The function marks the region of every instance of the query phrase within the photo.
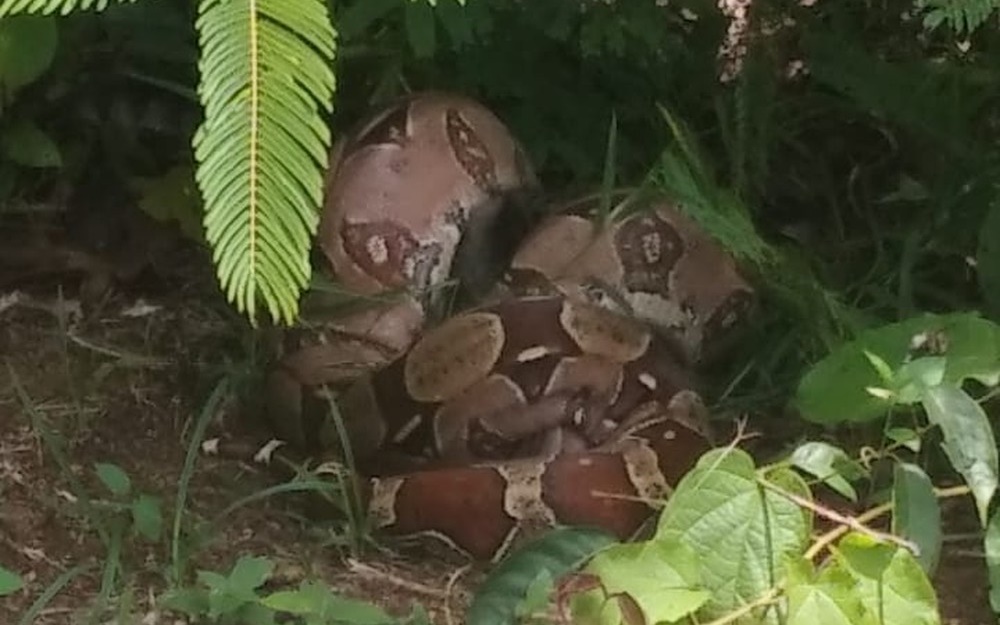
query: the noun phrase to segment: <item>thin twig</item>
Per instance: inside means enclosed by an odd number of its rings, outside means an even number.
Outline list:
[[[805,558],[812,559],[828,545],[832,543],[848,532],[852,527],[841,525],[819,537],[805,554]],[[857,516],[855,520],[860,524],[867,523],[891,511],[894,505],[890,502],[871,509]],[[935,489],[935,495],[940,499],[962,496],[969,494],[971,490],[966,486],[956,486],[954,487]]]
[[[452,572],[445,587],[445,597],[443,603],[443,609],[445,620],[448,625],[453,625],[454,621],[450,605],[454,587],[460,577],[471,568],[471,564],[466,564]]]
[[[351,571],[369,579],[374,579],[387,582],[406,590],[430,596],[436,599],[442,600],[446,600],[447,596],[447,590],[444,590],[402,578],[394,574],[363,563],[352,558],[347,559],[349,568]]]
[[[867,527],[860,519],[862,517],[850,517],[786,490],[762,478],[759,482],[766,488],[775,492],[803,508],[810,510],[816,514],[834,522],[845,528],[865,534],[879,541],[893,543],[904,548],[915,554],[919,553],[919,547],[913,542],[894,535]],[[888,503],[874,508],[878,513],[870,518],[876,518],[892,509],[892,504]]]
[[[776,602],[781,591],[779,588],[772,588],[752,602],[744,605],[738,609],[724,616],[703,625],[725,625],[736,621],[753,611],[756,608]]]

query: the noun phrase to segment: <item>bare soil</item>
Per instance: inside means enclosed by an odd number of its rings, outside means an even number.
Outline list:
[[[94,477],[94,463],[114,462],[130,475],[134,491],[159,496],[165,515],[164,537],[169,535],[173,504],[193,423],[224,363],[241,359],[239,325],[215,293],[210,273],[203,272],[186,287],[140,301],[132,297],[118,297],[85,319],[73,316],[61,323],[55,300],[48,300],[49,309],[28,302],[14,303],[9,293],[0,293],[0,564],[26,576],[25,589],[0,601],[0,623],[16,623],[27,608],[60,576],[80,565],[88,567],[53,597],[35,624],[83,623],[100,590],[102,567],[108,556],[92,521],[82,512],[73,486],[37,427],[40,422],[61,441],[70,472],[94,498],[108,497]],[[374,549],[354,560],[332,541],[330,532],[298,520],[284,501],[275,499],[238,509],[219,526],[210,544],[196,551],[192,568],[227,572],[241,555],[266,555],[278,563],[279,578],[290,584],[304,578],[319,580],[347,596],[368,599],[395,614],[408,614],[415,604],[424,605],[434,623],[461,623],[474,585],[482,579],[482,572],[431,552],[419,559]],[[997,622],[989,608],[985,565],[976,540],[948,543],[936,579],[943,617],[953,625],[983,625]],[[125,545],[123,563],[131,595],[130,622],[148,624],[184,622],[162,611],[155,598],[165,589],[170,556],[168,539],[151,545],[133,537]],[[267,476],[237,462],[199,455],[187,508],[188,519],[212,519],[233,501],[268,484]],[[968,506],[947,502],[948,532],[974,532],[977,524]]]

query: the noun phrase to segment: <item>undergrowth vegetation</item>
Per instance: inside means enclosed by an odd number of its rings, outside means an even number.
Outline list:
[[[940,623],[932,576],[943,548],[940,499],[972,498],[991,585],[991,608],[1000,614],[1000,519],[995,500],[1000,464],[990,413],[1000,380],[1000,297],[1000,74],[996,3],[992,0],[845,2],[791,0],[635,2],[475,0],[317,0],[88,2],[84,0],[0,0],[0,220],[71,192],[103,194],[122,188],[154,219],[173,223],[212,253],[222,293],[254,325],[294,322],[311,277],[309,260],[330,141],[374,104],[411,90],[433,88],[470,94],[488,104],[519,136],[553,196],[608,183],[652,187],[669,193],[749,268],[761,298],[751,326],[712,372],[712,409],[722,419],[744,415],[736,442],[706,454],[665,504],[647,541],[621,544],[598,532],[562,528],[509,556],[478,591],[467,619],[471,623]],[[294,588],[267,588],[273,564],[262,556],[242,556],[227,572],[194,571],[188,560],[213,525],[194,527],[186,515],[186,489],[208,422],[237,382],[227,378],[207,401],[188,443],[187,461],[173,503],[136,491],[124,470],[108,462],[91,467],[101,491],[74,482],[62,440],[32,411],[33,401],[20,389],[19,403],[65,476],[78,509],[102,542],[105,558],[92,618],[126,617],[129,588],[121,554],[139,540],[170,546],[162,604],[178,613],[218,623],[272,623],[291,615],[306,623],[428,622],[420,608],[403,620],[309,580]],[[349,480],[315,471],[231,505],[228,511],[282,493],[319,490],[344,511],[356,511]],[[362,519],[349,515],[344,541],[358,554],[371,542]],[[83,566],[57,579],[20,621],[28,624]],[[772,442],[763,459],[739,449],[759,426]],[[0,598],[20,591],[24,581],[0,562]]]

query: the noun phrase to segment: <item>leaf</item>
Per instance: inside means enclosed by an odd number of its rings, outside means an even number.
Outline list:
[[[429,58],[434,54],[436,47],[436,26],[434,12],[426,0],[412,0],[406,3],[405,14],[405,23],[409,42],[417,58]]]
[[[934,356],[917,358],[901,365],[892,384],[893,388],[892,397],[896,403],[907,404],[912,404],[920,401],[926,389],[938,386],[944,382],[947,359],[943,357]]]
[[[531,582],[525,592],[524,598],[519,602],[515,610],[515,615],[519,618],[527,617],[536,613],[543,612],[547,607],[549,603],[549,597],[554,588],[554,581],[551,572],[543,568]]]
[[[854,580],[844,572],[834,567],[828,567],[817,575],[813,571],[811,562],[803,558],[791,561],[786,567],[789,573],[786,589],[788,604],[787,625],[876,625],[876,620],[865,613],[864,607],[860,599],[854,592]]]
[[[837,545],[838,552],[850,566],[851,570],[856,574],[875,580],[880,579],[890,564],[897,548],[893,545],[882,542],[866,534],[853,532],[844,536]]]
[[[53,18],[34,15],[20,15],[0,21],[0,86],[11,91],[16,91],[37,79],[49,69],[56,53],[58,39],[56,23]],[[11,0],[0,1],[0,17],[8,13]]]
[[[260,302],[273,319],[289,324],[298,316],[298,297],[310,278],[309,250],[316,230],[323,189],[323,174],[328,165],[331,135],[322,115],[331,111],[335,81],[332,67],[337,41],[324,0],[261,0],[255,3],[202,0],[196,24],[201,52],[199,95],[204,106],[204,119],[193,140],[197,165],[196,178],[205,203],[204,225],[206,238],[212,248],[218,279],[230,302],[256,324]]]
[[[985,531],[984,542],[984,550],[987,567],[990,590],[989,598],[991,607],[994,613],[1000,613],[1000,511],[996,511],[990,518]]]
[[[0,149],[5,159],[23,166],[36,168],[59,167],[63,164],[59,148],[52,139],[32,122],[25,120],[20,120],[3,129],[0,139]]]
[[[999,467],[997,446],[989,420],[981,406],[960,388],[953,386],[942,386],[927,390],[923,404],[930,422],[940,427],[944,438],[942,446],[953,467],[962,475],[974,496],[981,523],[985,526],[989,505],[997,488]]]
[[[757,598],[772,587],[779,572],[774,567],[787,555],[797,555],[804,551],[811,529],[811,515],[784,496],[758,483],[753,459],[744,451],[736,449],[716,449],[705,454],[694,468],[680,482],[662,512],[656,533],[656,540],[678,540],[692,548],[698,554],[705,586],[713,596],[702,612],[709,617],[720,617]],[[799,476],[789,469],[780,468],[772,471],[766,476],[771,483],[806,500],[811,500],[809,489]]]
[[[800,382],[794,402],[807,420],[825,424],[867,421],[881,416],[894,403],[888,399],[871,395],[866,389],[882,385],[882,379],[865,354],[866,351],[877,356],[895,371],[902,369],[914,338],[923,335],[938,335],[944,337],[946,348],[943,377],[938,382],[960,383],[968,378],[988,380],[1000,370],[1000,327],[972,313],[957,313],[949,315],[922,315],[862,332],[856,339],[842,345],[810,369]],[[905,369],[901,379],[897,373],[896,383],[915,388],[930,384],[938,372],[939,362],[929,360]],[[914,402],[919,401],[919,394],[905,399]]]
[[[142,494],[132,502],[131,511],[135,530],[141,535],[147,539],[154,542],[159,540],[162,533],[163,519],[159,498],[153,496]]]
[[[879,375],[880,381],[884,384],[888,384],[893,378],[893,373],[892,369],[882,358],[868,350],[862,350],[865,357]]]
[[[137,0],[33,0],[0,0],[0,17],[30,13],[49,15],[57,12],[64,15],[74,11],[93,8],[99,11],[103,10],[110,4],[133,3]]]
[[[314,617],[316,622],[326,623],[330,622],[347,623],[354,625],[389,625],[397,621],[377,606],[365,601],[345,598],[334,593],[326,586],[317,582],[303,581],[297,590],[278,591],[260,600],[261,604],[271,609],[302,616]]]
[[[886,430],[886,435],[893,443],[902,445],[914,453],[918,453],[921,447],[921,440],[920,436],[915,430],[908,428],[897,427]]]
[[[205,590],[198,588],[171,588],[164,593],[158,600],[159,604],[166,609],[183,613],[189,616],[197,618],[201,616],[208,611],[208,594]]]
[[[993,386],[1000,382],[1000,326],[993,322],[973,314],[959,314],[947,318],[941,330],[947,342],[945,381],[959,386],[968,379],[974,379],[988,386]]]
[[[211,571],[198,571],[198,578],[208,589],[208,616],[214,618],[226,614],[233,614],[246,605],[256,603],[258,599],[256,591],[270,576],[274,564],[269,559],[262,557],[242,556],[234,565],[227,577]]]
[[[95,469],[98,477],[104,485],[110,492],[119,497],[127,495],[131,490],[131,483],[129,477],[121,468],[116,465],[107,463],[95,463]]]
[[[231,588],[248,589],[255,589],[263,584],[270,576],[274,564],[267,557],[242,556],[236,563],[227,579],[227,583]]]
[[[597,554],[588,564],[585,570],[598,576],[603,584],[603,590],[592,590],[578,597],[575,603],[592,611],[594,598],[603,601],[604,590],[610,595],[627,594],[640,609],[645,623],[675,622],[699,609],[711,596],[703,590],[697,553],[679,540],[660,538],[652,541],[614,546]],[[617,623],[622,621],[621,614],[611,610],[604,614],[610,621],[601,622]]]
[[[20,590],[23,586],[23,579],[17,574],[1,566],[0,567],[0,597],[9,595]]]
[[[1000,6],[997,0],[967,0],[963,2],[955,2],[951,0],[916,0],[915,5],[919,8],[927,9],[924,19],[925,29],[932,30],[944,22],[948,22],[956,35],[969,37],[978,28],[989,19]]]
[[[204,240],[202,221],[201,199],[199,195],[193,169],[183,164],[172,168],[160,176],[153,178],[134,177],[131,181],[131,185],[139,195],[139,207],[147,214],[161,222],[175,221],[186,236],[191,239],[200,242]]]
[[[911,541],[919,547],[920,551],[917,557],[924,571],[929,575],[933,574],[938,562],[942,540],[940,507],[931,481],[921,468],[913,464],[898,462],[894,468],[893,501],[893,533]]]
[[[935,593],[929,580],[916,560],[907,550],[886,545],[856,533],[849,533],[832,549],[835,559],[835,566],[850,574],[855,580],[854,593],[861,600],[870,619],[865,621],[885,625],[940,625]],[[871,575],[876,571],[881,572],[876,576]],[[878,615],[883,618],[875,620]]]
[[[790,459],[792,465],[814,476],[822,481],[835,491],[852,501],[857,501],[857,493],[849,481],[863,478],[867,473],[861,465],[849,457],[844,451],[839,448],[824,442],[808,442],[801,445],[794,450]]]
[[[470,625],[507,625],[513,621],[518,606],[536,579],[540,571],[548,571],[553,579],[559,578],[599,550],[616,543],[614,537],[603,531],[579,528],[559,528],[550,531],[525,545],[505,558],[489,575],[477,592],[469,609],[467,621]]]

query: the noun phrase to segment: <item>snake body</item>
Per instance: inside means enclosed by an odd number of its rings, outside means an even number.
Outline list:
[[[269,411],[282,437],[302,446],[326,449],[349,444],[366,484],[369,511],[376,526],[396,534],[435,534],[478,558],[496,558],[521,539],[556,524],[595,525],[626,539],[713,441],[694,370],[701,358],[749,313],[754,294],[729,255],[668,199],[657,196],[636,204],[627,193],[615,193],[613,218],[602,227],[592,217],[597,195],[558,206],[517,246],[503,279],[484,301],[434,322],[430,313],[442,303],[437,287],[453,276],[475,280],[477,265],[495,258],[491,235],[507,216],[505,201],[539,185],[519,143],[489,110],[466,97],[433,92],[410,96],[370,116],[334,147],[319,235],[320,246],[337,281],[357,293],[373,296],[402,291],[378,306],[313,318],[314,323],[291,332],[268,380]],[[323,395],[337,387],[336,400],[348,440],[341,440]]]

